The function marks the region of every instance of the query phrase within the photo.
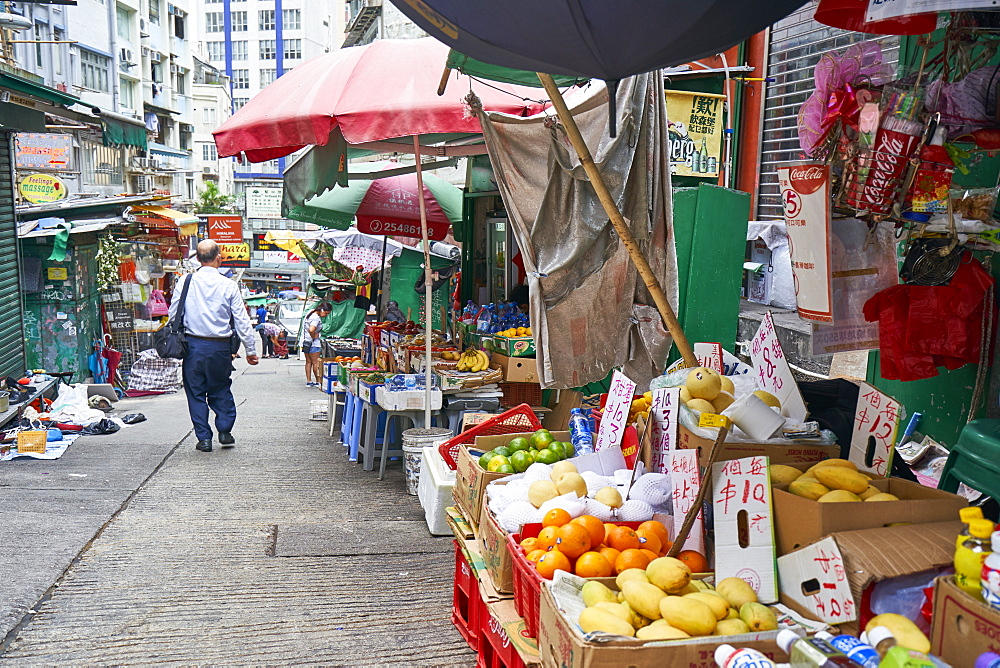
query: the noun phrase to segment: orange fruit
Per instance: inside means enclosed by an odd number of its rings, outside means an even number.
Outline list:
[[[637,528],[637,532],[642,531],[653,532],[660,538],[661,546],[670,543],[670,534],[666,526],[661,522],[654,520],[650,520],[645,522],[644,522]]]
[[[573,560],[591,549],[591,539],[587,529],[580,525],[576,524],[567,524],[558,528],[556,544],[555,548]]]
[[[611,576],[614,572],[612,564],[603,556],[599,552],[589,551],[582,554],[577,560],[575,566],[575,574],[581,577],[587,578],[594,577],[606,577]]]
[[[635,531],[628,527],[618,526],[608,536],[606,541],[609,546],[623,552],[629,549],[639,549],[641,545],[639,538]]]
[[[612,531],[614,531],[617,527],[617,525],[610,523],[604,523],[605,531],[606,536],[604,542],[605,544],[609,544],[609,537]]]
[[[528,561],[537,563],[541,557],[547,554],[547,550],[537,549],[527,553],[526,557]]]
[[[555,546],[557,538],[558,527],[553,526],[543,527],[537,538],[539,549],[550,550]]]
[[[520,546],[524,548],[526,552],[531,552],[540,549],[540,543],[537,537],[530,537],[526,538],[520,542]]]
[[[610,547],[600,547],[597,551],[608,560],[609,563],[613,565],[621,553],[620,551]]]
[[[648,549],[643,548],[639,550],[648,557],[651,561],[660,557],[659,553],[654,552]]]
[[[647,567],[650,561],[649,557],[639,549],[632,548],[622,551],[616,560],[614,566],[616,575],[630,568],[635,568],[643,570]]]
[[[553,508],[545,514],[542,521],[543,527],[549,527],[551,526],[560,527],[570,522],[572,519],[571,515],[565,510],[560,508]]]
[[[590,535],[592,547],[601,545],[604,542],[606,533],[604,524],[597,518],[591,515],[581,515],[570,522],[581,525],[587,530]]]
[[[709,565],[707,559],[703,555],[696,551],[692,550],[684,550],[679,553],[677,558],[683,562],[688,566],[692,573],[704,573],[709,572]]]
[[[536,569],[541,576],[546,579],[552,579],[555,571],[560,570],[572,572],[572,566],[568,557],[558,550],[552,550],[544,554],[536,563]]]
[[[641,549],[647,549],[659,555],[662,545],[661,539],[654,532],[640,529],[636,531],[641,545]]]

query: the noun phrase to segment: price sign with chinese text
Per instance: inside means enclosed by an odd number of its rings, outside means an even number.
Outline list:
[[[716,578],[737,577],[743,579],[755,590],[761,603],[770,603],[778,600],[770,486],[767,457],[749,457],[718,463],[714,466],[712,483],[716,548]]]
[[[750,357],[755,369],[755,378],[759,388],[772,394],[780,401],[783,415],[799,421],[805,421],[808,414],[805,404],[791,371],[786,357],[777,336],[771,315],[768,311],[764,316],[760,327],[750,342]]]
[[[672,489],[673,527],[672,536],[677,536],[684,521],[685,516],[692,507],[698,494],[701,484],[701,480],[698,461],[698,450],[674,450],[668,454],[669,460],[669,473]],[[696,551],[705,555],[703,515],[699,512],[692,526],[687,539],[682,549]]]
[[[859,470],[872,472],[884,476],[888,475],[897,435],[900,407],[899,402],[879,391],[866,383],[860,383],[859,395],[855,416],[849,459],[858,466]]]
[[[842,556],[834,538],[828,537],[818,542],[777,559],[780,589],[820,620],[832,624],[848,622],[857,619],[857,612]]]
[[[634,395],[636,384],[620,371],[616,370],[613,375],[607,402],[604,408],[597,440],[595,451],[600,451],[620,444],[629,413],[629,409]]]
[[[679,407],[680,400],[679,396],[680,388],[658,388],[652,392],[652,402],[649,414],[650,423],[648,428],[652,430],[650,438],[652,457],[652,472],[661,473],[669,473],[669,453],[676,449]]]
[[[720,374],[724,374],[723,354],[723,350],[720,343],[708,343],[700,342],[694,344],[693,351],[698,361],[701,366],[715,370]]]

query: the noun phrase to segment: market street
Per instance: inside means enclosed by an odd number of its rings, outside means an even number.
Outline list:
[[[309,402],[328,396],[303,385],[302,363],[273,359],[252,368],[238,359],[234,390],[239,412],[236,449],[196,452],[183,393],[123,401],[115,415],[141,411],[150,419],[111,435],[81,437],[59,461],[21,460],[7,465],[0,480],[0,502],[5,508],[0,530],[0,557],[11,580],[0,583],[1,665],[320,663],[326,665],[474,665],[475,657],[450,621],[454,552],[451,539],[429,537],[417,497],[406,495],[402,462],[390,462],[384,482],[347,460],[345,449],[326,436],[326,422],[309,421]]]

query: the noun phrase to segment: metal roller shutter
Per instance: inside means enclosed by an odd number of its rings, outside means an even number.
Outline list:
[[[19,271],[19,254],[14,204],[14,174],[11,160],[12,136],[10,132],[0,131],[0,376],[12,375],[20,377],[25,371],[23,316]]]
[[[757,219],[780,219],[783,215],[776,173],[777,166],[785,162],[805,158],[800,148],[796,126],[798,110],[815,88],[812,71],[824,53],[840,51],[855,43],[865,41],[871,36],[825,26],[812,19],[817,3],[813,1],[772,26],[770,32],[767,72],[766,76],[776,81],[767,84],[762,134],[760,178]],[[899,37],[887,36],[876,40],[882,47],[885,61],[894,65],[898,60]]]

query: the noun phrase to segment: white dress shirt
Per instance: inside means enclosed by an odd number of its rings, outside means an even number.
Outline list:
[[[175,287],[172,301],[169,308],[169,316],[173,318],[177,310],[186,281],[194,280],[186,296],[184,324],[187,333],[194,336],[217,338],[230,337],[234,332],[229,320],[235,323],[235,330],[243,343],[247,355],[256,355],[256,340],[251,322],[237,284],[233,281],[221,275],[218,269],[208,266],[203,266],[194,273],[180,279]]]

